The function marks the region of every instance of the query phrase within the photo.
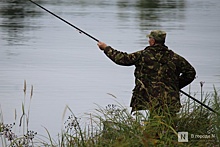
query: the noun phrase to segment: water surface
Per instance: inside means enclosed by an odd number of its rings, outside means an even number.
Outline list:
[[[24,98],[23,87],[25,79],[27,82],[27,92],[26,99],[29,99],[31,84],[34,88],[34,93],[31,104],[31,111],[30,124],[31,128],[43,134],[45,131],[42,126],[46,127],[52,134],[57,134],[60,130],[63,123],[62,116],[66,105],[68,105],[76,115],[82,116],[87,112],[91,112],[99,105],[104,107],[109,104],[113,104],[120,103],[128,108],[130,102],[131,92],[134,86],[134,78],[133,73],[134,67],[124,67],[116,65],[109,60],[98,48],[95,41],[77,32],[77,31],[41,9],[37,7],[28,1],[9,0],[0,2],[0,102],[4,117],[5,123],[12,123],[14,120],[15,109],[19,118],[21,112],[21,104]],[[167,39],[166,44],[173,50],[183,56],[196,68],[197,74],[197,78],[191,85],[191,91],[197,94],[196,98],[200,99],[200,82],[204,81],[203,91],[213,92],[213,85],[220,90],[220,57],[219,43],[220,21],[218,18],[220,13],[220,4],[219,0],[206,1],[200,0],[170,0],[164,1],[160,0],[156,1],[150,0],[117,0],[105,1],[97,0],[92,1],[84,0],[64,0],[42,1],[36,1],[53,12],[106,43],[116,49],[130,53],[145,48],[148,44],[148,40],[146,36],[151,30],[160,29],[167,31]],[[116,99],[106,93],[110,93],[118,97]],[[183,90],[188,91],[189,85]]]

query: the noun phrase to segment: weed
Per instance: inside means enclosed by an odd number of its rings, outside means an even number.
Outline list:
[[[89,123],[83,126],[80,117],[77,117],[67,105],[64,111],[63,117],[63,121],[68,110],[71,113],[64,122],[64,126],[57,140],[52,139],[48,130],[45,128],[48,134],[48,137],[40,138],[41,136],[36,132],[29,129],[30,103],[27,111],[25,108],[26,92],[26,82],[25,80],[24,89],[24,100],[22,103],[22,114],[18,125],[23,128],[23,135],[18,135],[12,130],[16,123],[8,124],[3,124],[2,111],[1,111],[0,134],[2,142],[2,146],[31,147],[37,146],[58,147],[132,147],[136,146],[140,147],[163,146],[207,146],[218,146],[220,137],[220,116],[205,108],[202,108],[202,105],[196,103],[186,96],[183,100],[181,110],[175,117],[171,117],[168,115],[159,115],[156,113],[145,111],[142,113],[138,113],[134,116],[126,108],[121,105],[110,104],[105,107],[98,106],[94,114],[89,113],[85,115],[89,119]],[[205,82],[201,82],[201,98],[202,102],[220,114],[220,97],[214,86],[214,93],[204,94],[202,87]],[[178,142],[178,132],[188,132],[188,142]],[[30,100],[32,99],[33,93],[33,87],[32,85]]]

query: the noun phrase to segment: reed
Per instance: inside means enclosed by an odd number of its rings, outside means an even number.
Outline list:
[[[98,106],[96,113],[92,114],[88,114],[90,118],[91,122],[90,126],[92,126],[93,131],[89,131],[85,129],[84,131],[80,131],[75,128],[75,133],[70,133],[68,135],[68,130],[64,131],[66,133],[63,140],[67,141],[68,146],[75,145],[73,146],[105,146],[109,147],[120,146],[157,146],[216,146],[220,145],[219,141],[220,133],[220,117],[216,114],[205,108],[201,108],[202,106],[194,102],[187,97],[183,100],[183,106],[180,111],[174,119],[169,117],[159,116],[153,113],[149,116],[141,114],[135,116],[135,117],[131,115],[129,111],[121,105],[115,105],[111,104],[105,107]],[[214,93],[208,93],[202,98],[203,102],[218,112],[219,112],[220,98],[216,89],[214,87]],[[189,138],[188,142],[178,142],[178,132],[188,132]],[[72,124],[76,123],[77,119],[74,119]],[[173,126],[173,122],[175,122],[175,126]],[[83,141],[83,145],[80,142]],[[148,114],[147,110],[145,113]],[[77,136],[77,132],[79,133]],[[194,138],[192,137],[194,134]]]
[[[97,113],[93,114],[94,115],[89,114],[90,118],[93,123],[90,124],[91,128],[96,128],[96,131],[88,131],[84,130],[82,134],[75,128],[75,133],[68,133],[68,130],[64,131],[65,135],[63,140],[67,141],[68,146],[95,146],[124,147],[143,146],[143,147],[154,146],[216,146],[220,145],[219,141],[220,129],[220,117],[214,113],[209,110],[205,109],[206,108],[201,109],[202,106],[194,102],[186,97],[183,103],[183,107],[174,120],[160,116],[152,113],[150,117],[142,114],[136,115],[135,117],[130,114],[127,109],[120,105],[114,105],[112,104],[105,107],[98,106],[96,110]],[[220,98],[215,88],[213,94],[206,94],[203,98],[203,103],[205,103],[218,112],[219,110]],[[188,132],[189,138],[188,142],[178,142],[178,132]],[[73,123],[69,124],[78,124],[76,119],[74,119]],[[173,126],[173,121],[177,122],[175,126]],[[83,140],[83,144],[79,143]],[[148,114],[147,110],[145,113]],[[75,125],[78,127],[80,125]],[[77,136],[77,132],[79,133]]]
[[[0,117],[1,115],[0,122],[0,131],[1,141],[2,147],[8,147],[6,146],[13,147],[34,146],[34,144],[38,144],[34,139],[37,134],[38,133],[34,131],[29,129],[30,110],[31,102],[33,95],[33,85],[31,85],[30,96],[28,100],[27,95],[27,84],[25,79],[24,84],[24,89],[23,87],[24,97],[22,101],[21,110],[21,115],[18,121],[17,118],[17,110],[15,110],[15,120],[13,123],[9,124],[4,124],[2,111],[0,111]],[[22,130],[21,132],[16,130],[16,126],[18,125],[20,131],[20,129]],[[27,102],[29,102],[28,105],[27,107]]]
[[[193,146],[216,146],[220,145],[219,138],[220,140],[220,116],[212,112],[191,100],[190,98],[182,96],[182,108],[175,118],[163,116],[158,116],[158,114],[152,112],[150,116],[148,111],[134,115],[136,116],[131,115],[127,108],[119,104],[110,104],[105,107],[99,106],[97,104],[97,108],[93,114],[89,113],[84,115],[88,121],[83,125],[81,118],[76,116],[70,107],[66,106],[63,115],[63,127],[61,132],[58,136],[58,139],[53,139],[47,129],[45,128],[48,136],[42,136],[29,128],[30,102],[27,108],[25,107],[27,98],[26,97],[26,82],[25,80],[24,93],[25,97],[22,103],[22,114],[20,118],[19,125],[23,130],[23,134],[18,135],[13,131],[13,127],[18,124],[14,123],[10,124],[4,124],[2,111],[0,111],[0,127],[1,145],[5,147],[10,146],[22,147],[23,146],[36,147],[40,146],[53,147],[104,147],[102,146],[111,147],[132,147],[137,146],[142,147],[161,146],[182,146],[186,147]],[[214,92],[212,93],[202,94],[201,98],[202,102],[206,104],[217,112],[220,112],[220,97],[214,86]],[[188,142],[178,142],[178,132],[188,132]],[[30,99],[31,101],[33,94],[33,86],[31,86]],[[200,92],[203,92],[202,87]]]

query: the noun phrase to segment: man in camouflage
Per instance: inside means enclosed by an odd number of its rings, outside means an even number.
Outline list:
[[[181,105],[180,101],[179,90],[189,84],[194,80],[196,72],[190,63],[185,59],[168,48],[165,44],[166,32],[158,30],[154,30],[148,35],[149,39],[149,45],[143,50],[139,51],[129,54],[125,52],[121,52],[116,50],[102,42],[98,42],[97,46],[98,45],[101,50],[103,50],[107,57],[111,59],[114,62],[119,65],[128,66],[134,65],[136,67],[134,72],[135,78],[135,88],[133,89],[133,93],[130,105],[132,107],[132,111],[144,110],[148,110],[156,112],[161,114],[165,112],[174,115],[180,110]]]

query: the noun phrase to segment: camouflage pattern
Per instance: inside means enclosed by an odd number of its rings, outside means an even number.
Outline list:
[[[166,32],[165,31],[157,30],[153,30],[153,32],[152,30],[148,36],[147,34],[147,37],[151,37],[155,39],[156,40],[160,41],[165,40],[166,36]]]
[[[136,67],[134,72],[135,80],[135,86],[133,90],[133,94],[130,105],[133,110],[142,110],[162,108],[169,108],[169,111],[178,112],[181,106],[179,94],[179,90],[189,84],[194,80],[196,72],[189,62],[179,55],[170,50],[164,45],[156,45],[152,46],[148,46],[143,50],[139,51],[129,54],[125,52],[121,52],[114,49],[108,46],[104,49],[104,53],[114,62],[119,65],[130,66],[134,65]]]

